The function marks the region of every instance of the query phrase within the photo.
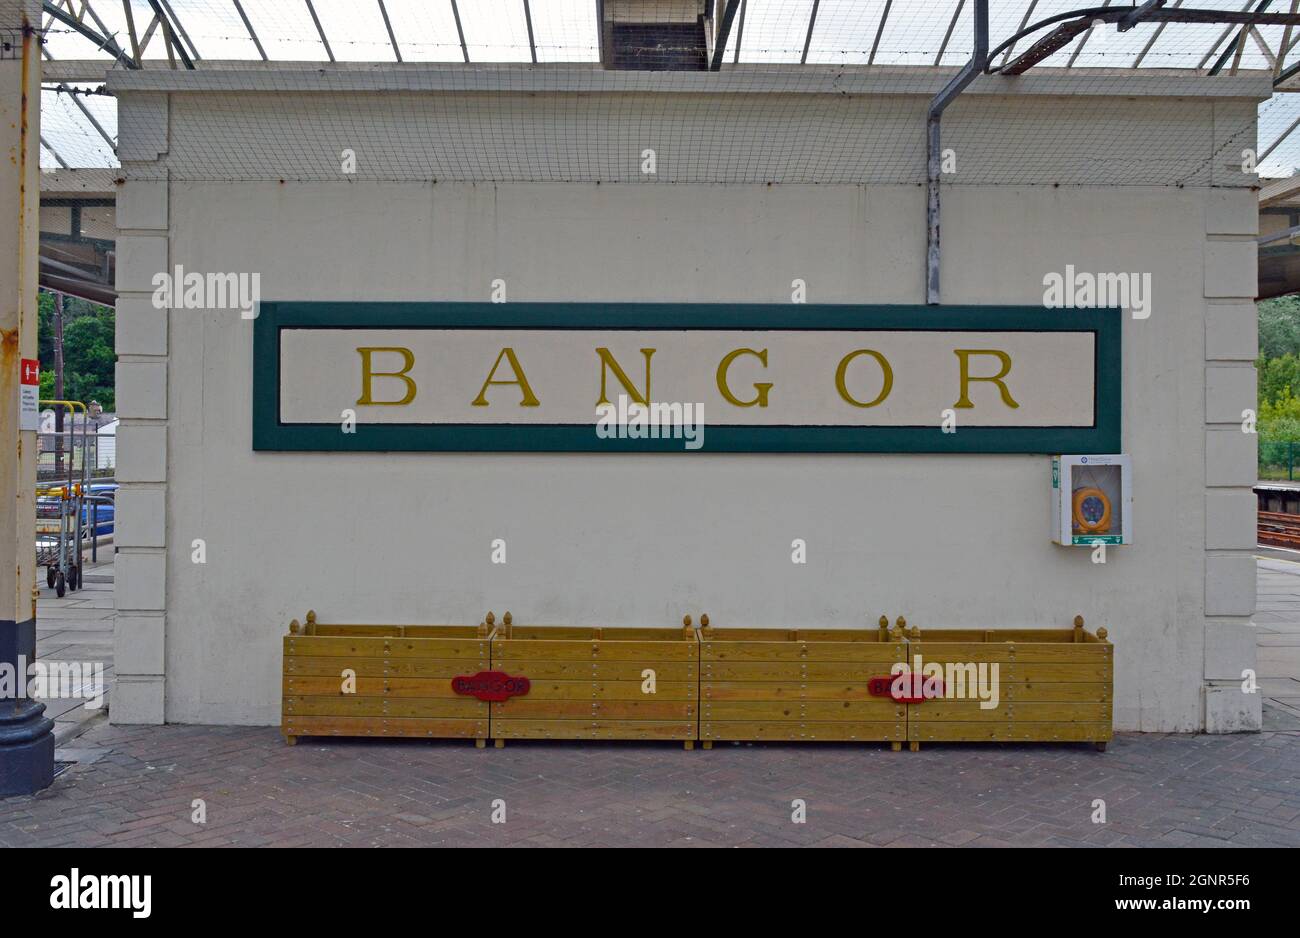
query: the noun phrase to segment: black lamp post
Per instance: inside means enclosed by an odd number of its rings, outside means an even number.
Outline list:
[[[24,622],[0,621],[0,667],[13,667],[13,685],[17,695],[0,700],[0,796],[32,793],[48,787],[53,781],[54,755],[53,721],[44,715],[45,704],[26,697],[27,676],[26,667],[35,659],[35,619]]]

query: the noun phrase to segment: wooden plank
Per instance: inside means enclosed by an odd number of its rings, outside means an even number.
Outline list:
[[[283,697],[283,713],[287,716],[371,716],[414,717],[444,719],[467,719],[484,721],[488,720],[488,704],[469,697],[458,697],[454,699],[365,697],[348,695],[324,696],[291,696]]]
[[[1000,699],[1005,702],[1082,702],[1107,703],[1111,701],[1113,695],[1111,685],[1104,682],[1061,683],[1057,682],[1018,682],[1001,679],[998,686]]]
[[[1043,723],[1048,722],[1077,722],[1086,723],[1109,722],[1112,716],[1110,703],[1002,702],[994,709],[981,709],[977,700],[945,700],[939,699],[910,706],[909,717],[912,722],[954,722],[958,721]]]
[[[492,657],[505,659],[546,661],[584,659],[649,662],[696,660],[698,656],[697,645],[683,642],[646,641],[642,642],[580,641],[504,640],[498,638],[492,641]]]
[[[344,696],[448,699],[461,698],[452,689],[450,680],[444,679],[357,677],[355,681],[355,695],[343,694],[341,678],[334,676],[305,676],[286,674],[283,679],[283,691],[285,695],[310,696]]]
[[[873,667],[884,664],[888,674],[888,664],[910,660],[902,644],[877,644],[857,642],[755,641],[702,641],[700,647],[701,661],[819,661],[871,663]]]
[[[835,700],[872,698],[865,684],[854,684],[843,682],[800,683],[720,681],[711,681],[706,678],[701,683],[702,701],[719,700]],[[1112,696],[1111,685],[1102,681],[1068,683],[1008,680],[1000,668],[999,695],[1002,701],[1077,702],[1108,702]]]
[[[694,720],[697,714],[697,705],[692,701],[653,700],[556,700],[534,699],[529,695],[493,703],[491,711],[492,719],[578,720]]]
[[[840,701],[706,701],[701,703],[701,720],[728,721],[782,722],[786,721],[869,722],[903,720],[907,719],[907,707],[886,698],[873,698],[864,700]]]
[[[407,638],[454,638],[486,643],[489,636],[480,634],[480,629],[476,626],[459,626],[414,625],[403,627],[403,635]]]
[[[307,626],[307,631],[297,633],[297,637],[332,636],[376,636],[401,637],[402,631],[400,626],[390,625],[364,624],[321,626],[317,624]]]
[[[1113,736],[1111,723],[1010,722],[991,723],[976,721],[954,722],[935,722],[911,721],[908,725],[908,739],[922,741],[951,741],[955,742],[1008,741],[1066,742],[1071,741],[1109,741]]]
[[[911,645],[911,655],[919,656],[924,663],[935,662],[1027,662],[1094,663],[1112,658],[1113,648],[1110,644],[986,643],[940,643],[922,642]]]
[[[804,700],[844,700],[883,699],[873,697],[865,683],[843,682],[770,682],[714,681],[704,680],[701,684],[701,699],[718,701],[729,700],[779,701]]]
[[[1058,663],[1022,662],[998,663],[998,680],[1000,686],[1009,683],[1109,683],[1112,679],[1112,662],[1106,661],[1093,664],[1081,663]],[[988,677],[992,681],[991,668]]]
[[[284,638],[284,654],[323,657],[347,656],[458,659],[486,660],[490,656],[488,640],[386,638],[357,636],[291,636]]]
[[[865,678],[889,675],[890,667],[882,663],[878,667],[879,674],[859,663],[841,662],[799,662],[795,661],[735,662],[706,661],[701,663],[700,670],[703,682],[768,682],[791,683],[824,682],[860,682]]]
[[[918,638],[912,640],[911,646],[939,643],[990,643],[1019,642],[1072,644],[1074,640],[1074,628],[1065,629],[921,629]]]
[[[552,660],[543,661],[493,657],[491,669],[504,671],[512,675],[528,677],[533,682],[544,680],[643,681],[643,670],[652,669],[658,682],[692,682],[698,680],[699,668],[695,662],[661,662],[649,665],[643,662],[629,661]]]
[[[1058,682],[1053,678],[1062,677],[1069,678],[1071,673],[1082,672],[1083,679],[1076,682],[1109,685],[1111,665],[1077,665],[1046,663],[974,663],[943,668],[942,695],[949,699],[975,699],[981,691],[991,695],[992,689],[1034,683],[1040,686]]]
[[[509,637],[499,634],[496,640],[500,642],[513,640],[542,641],[564,640],[588,643],[597,640],[616,642],[670,642],[693,645],[697,643],[693,632],[689,634],[679,627],[666,628],[662,627],[641,628],[637,627],[591,627],[540,625],[532,626],[515,624],[510,627]]]
[[[486,641],[486,636],[480,636],[476,626],[426,625],[358,624],[330,625],[316,623],[309,625],[307,631],[291,637],[385,636],[396,637]]]
[[[546,720],[518,720],[493,718],[491,726],[492,736],[497,738],[606,739],[696,739],[697,723],[693,720],[688,721]]]
[[[699,694],[696,682],[682,681],[656,681],[655,694],[645,694],[642,689],[644,682],[640,680],[614,681],[545,680],[531,682],[531,689],[522,699],[577,700],[639,700],[643,699],[674,700],[695,700]]]
[[[339,678],[343,669],[351,669],[359,676],[374,677],[381,676],[419,678],[449,678],[489,670],[491,666],[487,657],[475,660],[363,657],[347,657],[285,656],[284,661],[284,674]]]
[[[801,723],[736,721],[700,721],[700,739],[712,741],[761,741],[875,741],[902,740],[907,738],[907,730],[905,722],[805,722]]]
[[[787,628],[717,628],[710,626],[699,633],[701,642],[763,642],[780,641],[827,642],[848,642],[867,645],[886,645],[901,648],[903,644],[889,640],[880,642],[880,628],[861,629]],[[790,632],[794,631],[794,638],[790,639]]]
[[[301,716],[286,714],[282,722],[282,733],[293,736],[372,736],[407,737],[453,738],[488,737],[488,720],[399,718],[379,717]]]
[[[1000,682],[1036,683],[1070,682],[1068,683],[1091,682],[1108,683],[1112,681],[1112,663],[1108,661],[1103,663],[1084,664],[1023,662],[1000,665],[999,678]]]

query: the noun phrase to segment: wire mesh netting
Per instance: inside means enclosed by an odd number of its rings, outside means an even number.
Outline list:
[[[171,95],[168,149],[152,166],[178,180],[320,180],[543,181],[920,184],[925,178],[924,96],[781,93],[760,96],[705,94],[663,96],[638,92],[533,94],[502,91],[487,96],[429,95],[403,92],[273,96],[231,92]],[[1193,99],[1133,101],[1118,109],[1106,98],[1083,98],[1071,103],[1069,122],[1051,97],[1026,99],[1009,109],[1005,98],[972,96],[946,121],[944,143],[956,156],[955,183],[996,185],[1183,185],[1240,184],[1240,151],[1252,143],[1254,108]]]
[[[44,5],[44,53],[48,63],[94,60],[115,76],[134,72],[117,87],[134,91],[141,75],[188,69],[221,79],[202,95],[175,94],[165,165],[173,179],[337,179],[342,151],[358,151],[355,178],[632,181],[913,182],[924,180],[924,114],[928,100],[973,52],[974,0],[674,0],[65,0]],[[1212,102],[1187,83],[1198,75],[1259,77],[1260,98],[1288,66],[1300,29],[1280,24],[1139,22],[1129,30],[1099,20],[1036,64],[1027,77],[1058,79],[1054,87],[1031,92],[1023,80],[991,76],[974,85],[945,116],[945,141],[963,161],[959,182],[989,184],[1241,184],[1242,150],[1262,154],[1261,176],[1289,176],[1300,161],[1300,97],[1279,92],[1261,103],[1228,97]],[[43,95],[43,166],[116,166],[119,115],[102,82],[46,80]],[[1006,67],[1062,22],[1138,6],[1111,0],[991,0],[989,25],[992,68]],[[1167,10],[1298,12],[1295,0],[1167,0]],[[1102,98],[1121,76],[1142,77],[1146,88],[1129,108],[1115,109]],[[654,175],[639,170],[640,153],[653,147],[661,165]],[[376,62],[395,80],[367,89],[359,77],[378,73]],[[1017,95],[1015,120],[988,91]],[[320,95],[341,70],[349,90]],[[199,110],[208,129],[186,138]],[[652,93],[674,89],[691,92],[668,101]],[[761,101],[735,92],[763,89]],[[632,69],[615,82],[609,70]]]

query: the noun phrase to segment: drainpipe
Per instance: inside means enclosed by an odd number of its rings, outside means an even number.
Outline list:
[[[974,48],[972,58],[936,97],[930,103],[927,118],[927,271],[926,301],[930,306],[940,303],[940,221],[941,121],[943,110],[986,68],[989,42],[988,19],[988,0],[974,0]]]

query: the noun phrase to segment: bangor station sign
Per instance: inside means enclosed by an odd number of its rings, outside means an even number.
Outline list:
[[[1112,309],[1052,310],[1034,307],[532,303],[327,303],[266,301],[255,322],[253,449],[273,451],[683,451],[680,437],[597,433],[602,416],[640,403],[666,414],[687,403],[704,427],[701,450],[720,452],[962,452],[1017,453],[1119,452],[1120,443],[1120,310]]]

